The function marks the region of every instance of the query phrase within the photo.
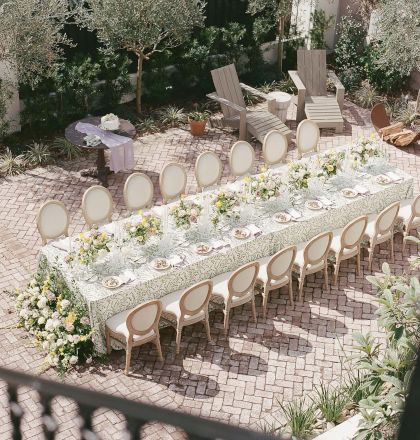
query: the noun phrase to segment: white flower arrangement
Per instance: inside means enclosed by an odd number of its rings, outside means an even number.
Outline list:
[[[199,217],[202,211],[202,206],[198,204],[191,200],[186,200],[185,196],[181,196],[180,202],[171,208],[170,213],[173,218],[174,218],[176,226],[179,228],[185,228],[189,227],[193,223],[197,223]]]
[[[374,134],[369,138],[361,137],[351,146],[350,151],[350,158],[352,167],[356,169],[357,168],[366,164],[371,158],[376,157],[382,157],[383,153],[381,150],[380,145]]]
[[[285,179],[284,183],[292,190],[300,190],[308,188],[309,181],[313,176],[312,164],[304,161],[298,162],[290,162],[288,166],[288,170],[284,178]]]
[[[120,124],[118,116],[112,113],[109,113],[101,118],[101,128],[105,130],[109,130],[113,131],[114,130],[118,130]]]
[[[54,270],[45,275],[40,272],[33,277],[25,290],[17,292],[16,307],[19,318],[19,326],[24,328],[36,338],[37,344],[46,354],[45,360],[48,365],[57,368],[61,374],[76,364],[83,362],[90,363],[94,354],[93,334],[85,305],[74,303],[69,290],[62,279]]]
[[[105,256],[110,252],[110,248],[111,236],[105,232],[101,232],[97,229],[93,229],[86,233],[81,233],[76,240],[76,244],[77,248],[75,252],[68,255],[65,260],[68,264],[75,260],[84,265],[88,265],[96,260]]]
[[[281,185],[280,177],[275,175],[270,175],[265,171],[257,176],[246,176],[243,180],[243,196],[246,201],[266,201],[275,199],[280,194],[282,183]]]
[[[136,239],[139,244],[145,244],[150,237],[158,235],[161,233],[161,220],[157,216],[153,215],[143,215],[142,211],[139,211],[139,215],[141,216],[141,220],[134,222],[128,222],[124,224],[124,229],[128,232],[129,236]]]
[[[231,191],[220,191],[217,195],[213,203],[215,214],[212,219],[213,224],[217,224],[222,216],[228,219],[232,217],[239,218],[239,212],[240,198],[238,193]]]
[[[314,166],[317,168],[316,173],[318,177],[323,177],[328,178],[332,177],[336,175],[341,164],[345,157],[345,153],[341,151],[329,150],[322,155],[318,155],[314,161]]]

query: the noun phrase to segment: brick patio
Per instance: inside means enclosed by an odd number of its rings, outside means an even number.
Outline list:
[[[208,343],[202,325],[197,324],[184,330],[180,355],[175,356],[175,338],[173,329],[163,329],[161,337],[165,362],[160,363],[152,346],[147,345],[133,352],[132,373],[128,378],[123,373],[125,360],[123,352],[113,352],[109,359],[71,373],[63,379],[69,383],[161,406],[256,429],[278,411],[278,401],[288,401],[309,393],[321,380],[329,381],[339,378],[343,371],[342,361],[353,352],[352,333],[370,331],[379,335],[374,313],[377,307],[368,282],[367,257],[362,260],[362,276],[356,277],[354,262],[342,264],[338,288],[332,287],[330,292],[323,291],[321,278],[310,276],[306,284],[304,305],[290,305],[285,291],[271,295],[267,319],[261,317],[261,298],[257,299],[258,324],[250,322],[250,305],[233,311],[228,339],[223,336],[223,315],[218,312],[210,315],[213,343]],[[23,286],[28,276],[36,267],[36,259],[41,243],[35,224],[36,213],[41,203],[50,198],[62,200],[71,212],[71,234],[81,232],[85,227],[81,212],[81,201],[84,191],[97,181],[81,177],[79,171],[93,165],[95,157],[88,157],[74,162],[30,171],[18,177],[0,180],[0,302],[2,321],[0,328],[1,365],[38,374],[43,371],[43,359],[26,333],[16,327],[16,317],[12,292],[15,287]],[[230,132],[210,128],[204,138],[193,138],[187,129],[172,129],[164,133],[142,137],[135,145],[136,170],[146,172],[154,181],[158,200],[158,175],[164,164],[174,160],[186,166],[188,173],[188,192],[195,191],[194,166],[196,157],[203,151],[215,151],[225,163],[223,182],[228,180],[227,154],[236,137]],[[368,112],[346,101],[344,114],[346,121],[345,131],[339,135],[323,129],[320,143],[323,150],[346,144],[360,135],[370,135],[373,130],[370,124]],[[415,177],[415,193],[419,193],[420,149],[417,144],[404,150],[388,147],[391,162]],[[74,402],[58,398],[53,405],[59,425],[59,439],[78,438]],[[106,439],[121,439],[124,421],[121,415],[105,410],[97,410],[94,420],[95,429]],[[39,438],[42,430],[34,391],[23,391],[21,395],[22,406],[26,409],[25,438]],[[122,194],[124,182],[128,174],[120,173],[110,177],[110,189],[115,201],[115,220],[125,211]],[[184,434],[171,427],[152,424],[146,427],[148,439],[185,438]],[[413,243],[408,246],[404,258],[401,252],[401,235],[396,235],[396,260],[391,269],[399,274],[408,268],[406,257],[418,251]],[[374,260],[373,270],[377,272],[389,253],[385,245]],[[0,420],[6,420],[5,387],[0,385]],[[12,428],[5,421],[0,427],[0,438],[8,438]],[[53,370],[46,370],[42,376],[60,380]],[[297,157],[293,144],[287,159]],[[260,166],[261,147],[256,146],[256,156]],[[295,131],[295,123],[289,125]]]

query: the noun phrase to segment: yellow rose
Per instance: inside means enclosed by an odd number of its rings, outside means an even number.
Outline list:
[[[217,201],[216,203],[216,207],[218,208],[222,207],[222,202],[221,201]]]
[[[247,176],[243,179],[245,183],[250,183],[251,181],[251,177],[249,176]]]
[[[328,165],[327,168],[328,171],[331,172],[334,170],[334,166],[332,165]]]
[[[73,325],[76,319],[76,316],[74,312],[70,312],[68,316],[65,319],[65,323],[69,325]]]
[[[267,168],[264,164],[261,169],[262,174],[263,173],[267,172]]]

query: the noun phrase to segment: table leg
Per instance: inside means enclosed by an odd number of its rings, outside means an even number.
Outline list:
[[[104,187],[108,187],[108,181],[107,177],[109,172],[109,167],[107,170],[105,158],[105,153],[104,149],[98,149],[97,166],[98,179]]]

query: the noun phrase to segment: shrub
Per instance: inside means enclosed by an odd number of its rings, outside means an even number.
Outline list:
[[[170,104],[169,106],[160,109],[158,113],[160,122],[164,125],[168,125],[171,127],[176,127],[186,122],[186,115],[183,108],[179,108]]]
[[[313,399],[314,404],[321,412],[326,422],[337,422],[337,421],[348,403],[349,403],[349,396],[342,389],[338,388],[333,388],[325,384],[321,384],[320,386],[315,388],[316,395]]]
[[[375,88],[367,81],[363,81],[363,82],[360,88],[356,90],[355,95],[355,102],[360,106],[364,108],[372,108],[374,105],[382,100],[381,96],[377,92]]]
[[[6,147],[6,151],[0,155],[0,173],[7,176],[13,176],[21,174],[25,171],[25,163],[24,156],[20,155],[14,156],[10,149]]]
[[[333,24],[335,19],[333,15],[327,16],[324,10],[315,10],[312,14],[311,12],[312,27],[309,32],[309,34],[311,49],[322,49],[327,48],[325,41],[325,33]]]
[[[160,128],[157,122],[153,117],[149,116],[150,117],[146,117],[143,119],[139,119],[139,121],[136,125],[136,129],[138,130],[139,134],[148,134],[158,132]]]
[[[299,438],[303,439],[307,438],[313,431],[316,422],[315,405],[306,405],[305,399],[300,399],[283,405],[280,401],[279,403],[284,415],[287,425],[291,432],[291,434]]]
[[[55,151],[58,156],[63,157],[68,160],[74,160],[82,155],[82,149],[68,141],[64,138],[57,138],[52,142],[51,148]]]
[[[51,150],[48,145],[41,142],[39,143],[35,142],[31,145],[30,145],[24,156],[24,160],[28,165],[33,167],[46,165],[52,162],[53,159]]]

